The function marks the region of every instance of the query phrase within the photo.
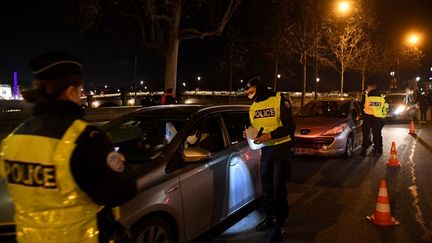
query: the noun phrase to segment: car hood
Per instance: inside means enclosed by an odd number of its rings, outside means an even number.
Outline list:
[[[329,117],[309,118],[297,117],[296,119],[295,117],[296,125],[296,129],[295,136],[318,136],[322,134],[322,133],[335,126],[344,122],[348,121],[348,118],[333,118]]]

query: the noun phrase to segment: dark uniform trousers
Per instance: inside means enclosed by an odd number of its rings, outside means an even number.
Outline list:
[[[372,128],[373,144],[373,148],[377,151],[382,152],[382,135],[381,131],[383,127],[385,124],[385,120],[384,118],[376,117],[372,115],[366,114],[364,114],[363,118],[363,122],[362,129],[363,137],[362,148],[365,149],[369,148],[372,144],[372,142],[370,138],[370,131]]]
[[[278,224],[283,225],[288,214],[289,210],[287,198],[287,192],[285,184],[289,178],[291,166],[292,155],[290,142],[286,142],[278,145],[262,147],[261,152],[262,152],[261,159],[261,180],[263,191],[263,206],[266,216],[270,216],[274,215]]]

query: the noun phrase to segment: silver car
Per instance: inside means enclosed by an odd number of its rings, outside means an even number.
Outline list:
[[[125,155],[126,159],[133,167],[139,179],[138,183],[140,190],[139,195],[121,207],[121,223],[131,231],[132,235],[137,242],[186,242],[199,236],[214,226],[218,225],[224,220],[261,196],[259,177],[260,152],[249,148],[243,137],[243,129],[248,120],[248,106],[238,105],[205,107],[194,105],[176,105],[174,106],[160,106],[145,108],[107,124],[103,129],[110,134],[117,150]]]
[[[250,149],[242,133],[245,126],[248,122],[248,105],[231,105],[207,107],[196,105],[167,105],[143,108],[106,124],[102,127],[111,137],[116,150],[124,154],[128,163],[132,167],[138,179],[139,194],[133,199],[120,207],[120,223],[128,229],[136,242],[186,242],[202,235],[249,206],[262,196],[259,178],[260,151]]]
[[[348,157],[352,155],[354,150],[360,147],[362,142],[362,136],[361,123],[362,125],[360,104],[357,100],[349,98],[329,98],[309,102],[302,108],[298,112],[295,117],[296,124],[294,154],[322,155],[324,156],[341,155]]]

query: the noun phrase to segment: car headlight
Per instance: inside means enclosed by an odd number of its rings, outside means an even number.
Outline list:
[[[399,106],[395,109],[394,114],[396,114],[396,115],[401,113],[401,112],[405,111],[406,107],[405,105],[401,105]]]
[[[338,134],[342,132],[347,128],[347,124],[345,123],[338,125],[330,129],[329,129],[320,135],[334,135]]]

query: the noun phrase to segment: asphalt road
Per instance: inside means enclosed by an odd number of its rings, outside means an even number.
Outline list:
[[[384,154],[379,157],[368,156],[364,157],[359,156],[359,150],[351,159],[310,157],[306,156],[296,157],[292,165],[291,179],[287,185],[289,193],[290,215],[285,227],[285,232],[282,242],[402,242],[432,242],[432,124],[415,124],[416,135],[409,135],[409,124],[387,124],[383,130]],[[257,232],[253,229],[263,216],[260,210],[256,210],[241,221],[213,240],[213,242],[268,242],[270,232]],[[394,226],[378,226],[370,222],[366,217],[374,213],[376,209],[377,197],[381,179],[386,179],[391,215],[401,224]],[[389,159],[392,142],[395,142],[401,167],[391,167],[385,166]]]

